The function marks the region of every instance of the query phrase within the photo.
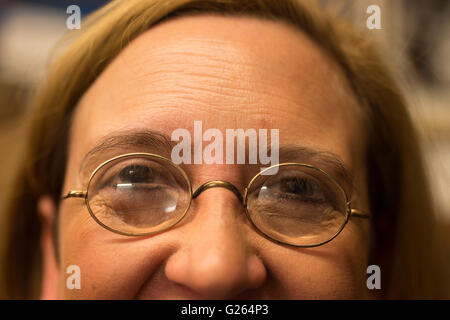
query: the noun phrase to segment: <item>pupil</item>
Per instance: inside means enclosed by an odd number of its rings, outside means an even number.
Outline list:
[[[283,181],[282,187],[282,191],[285,192],[297,194],[301,194],[307,196],[312,196],[314,193],[314,188],[312,184],[304,179],[301,179],[297,178],[295,179],[287,179]]]
[[[144,182],[148,182],[151,174],[151,169],[147,167],[143,166],[131,165],[121,170],[120,174],[119,172],[119,177],[122,181],[132,183]]]

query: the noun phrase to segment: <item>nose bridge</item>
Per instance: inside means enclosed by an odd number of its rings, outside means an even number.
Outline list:
[[[186,287],[203,299],[229,299],[249,290],[258,288],[264,283],[266,276],[266,271],[262,260],[257,256],[246,232],[246,228],[236,218],[238,214],[228,214],[232,211],[237,210],[238,203],[230,204],[230,198],[221,192],[201,200],[196,207],[196,222],[187,227],[184,240],[180,240],[180,248],[168,260],[164,269],[167,279],[181,286]],[[191,197],[196,198],[205,190],[218,187],[227,189],[234,193],[242,203],[242,195],[234,185],[226,181],[214,180],[205,183],[198,187]]]
[[[209,181],[203,184],[199,187],[197,189],[193,194],[193,198],[195,198],[201,194],[201,193],[207,189],[212,188],[218,187],[227,189],[234,193],[238,198],[241,203],[243,203],[243,197],[241,193],[234,185],[229,182],[221,180],[212,180],[214,181]]]

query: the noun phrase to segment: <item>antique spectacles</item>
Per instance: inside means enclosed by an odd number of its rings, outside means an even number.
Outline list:
[[[93,219],[103,227],[115,233],[130,236],[140,236],[156,234],[171,228],[184,218],[193,199],[206,189],[214,187],[222,187],[231,190],[243,205],[247,216],[256,229],[269,239],[281,243],[299,247],[312,247],[322,245],[332,240],[339,235],[351,217],[360,218],[370,218],[369,214],[353,209],[345,191],[333,177],[324,171],[311,165],[300,163],[281,163],[265,169],[252,178],[242,194],[233,184],[220,180],[206,182],[193,193],[190,181],[184,170],[169,159],[159,155],[147,153],[130,153],[115,157],[100,164],[90,176],[86,191],[72,190],[62,198],[83,198]]]

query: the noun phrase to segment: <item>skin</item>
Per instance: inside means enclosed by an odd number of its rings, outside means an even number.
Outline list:
[[[248,17],[224,17],[205,15],[171,20],[152,28],[137,38],[119,54],[84,95],[77,106],[71,131],[68,162],[63,192],[85,188],[86,177],[78,171],[84,156],[106,135],[116,131],[148,128],[169,135],[177,128],[186,128],[193,134],[193,120],[203,120],[203,132],[208,128],[216,128],[225,133],[226,128],[280,129],[280,146],[290,145],[303,146],[333,153],[339,157],[352,174],[354,187],[351,197],[354,208],[368,209],[364,157],[365,140],[362,119],[355,96],[337,63],[300,31],[284,24]],[[43,222],[42,247],[44,254],[44,265],[42,298],[136,299],[316,299],[369,298],[370,294],[366,287],[366,273],[369,244],[369,219],[352,219],[337,238],[325,245],[313,248],[297,248],[268,240],[254,229],[243,213],[243,208],[234,194],[223,188],[213,188],[204,192],[196,199],[183,220],[173,228],[158,235],[137,238],[118,235],[103,228],[91,218],[82,199],[65,200],[60,204],[59,237],[60,261],[56,263],[51,235],[55,212],[53,203],[46,197],[42,198],[39,206]],[[196,164],[186,167],[194,189],[206,181],[219,179],[229,181],[241,189],[246,183],[245,166]],[[81,268],[81,290],[66,289],[66,267],[74,264]],[[118,153],[141,151],[131,147]],[[97,159],[96,166],[110,157]]]

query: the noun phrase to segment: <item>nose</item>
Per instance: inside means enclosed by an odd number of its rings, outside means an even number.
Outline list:
[[[210,185],[201,195],[197,194],[189,213],[195,216],[186,226],[186,237],[181,242],[180,248],[169,257],[165,266],[166,277],[171,281],[192,290],[197,296],[203,299],[226,299],[238,296],[251,289],[257,289],[264,283],[266,276],[266,270],[262,261],[248,241],[248,228],[245,224],[245,216],[242,204],[235,194],[223,188],[214,188]]]

